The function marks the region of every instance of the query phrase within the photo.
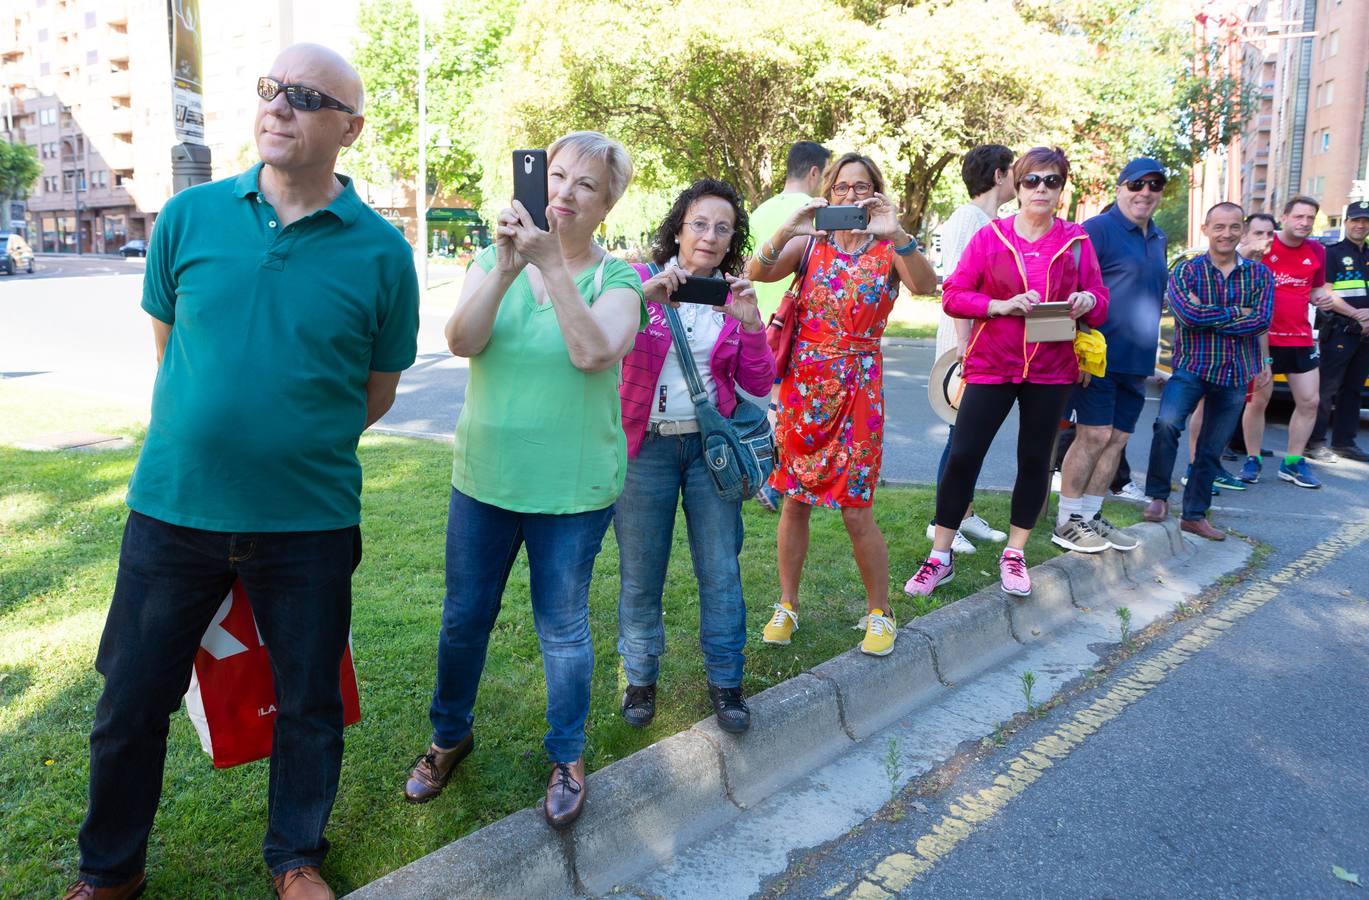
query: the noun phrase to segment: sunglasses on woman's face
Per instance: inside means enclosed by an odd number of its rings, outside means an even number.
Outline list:
[[[1153,177],[1152,178],[1136,179],[1125,182],[1125,186],[1132,192],[1140,192],[1144,188],[1148,188],[1151,192],[1158,193],[1162,192],[1166,183],[1163,178]]]
[[[349,114],[355,114],[355,110],[342,102],[315,89],[301,85],[283,84],[270,77],[259,77],[257,84],[257,92],[260,98],[268,102],[273,100],[279,93],[284,92],[288,105],[297,110],[315,111],[321,108],[336,109]]]
[[[1064,177],[1058,174],[1050,174],[1045,176],[1034,174],[1030,174],[1023,177],[1019,183],[1019,185],[1028,189],[1033,190],[1044,183],[1047,188],[1053,190],[1061,188],[1065,181]]]

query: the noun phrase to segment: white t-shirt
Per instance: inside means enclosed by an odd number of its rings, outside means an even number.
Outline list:
[[[710,357],[726,322],[725,314],[705,305],[682,303],[677,311],[685,332],[696,369],[712,404],[717,404],[717,388],[710,366]],[[672,339],[652,397],[650,422],[694,420],[696,415],[685,374]],[[664,390],[664,409],[661,403]],[[672,258],[670,265],[677,262]]]
[[[966,203],[956,209],[939,230],[941,237],[940,271],[943,277],[949,277],[954,271],[964,251],[974,234],[990,222],[992,218],[974,203]],[[942,311],[939,319],[936,340],[936,358],[940,358],[946,351],[956,346],[957,342],[955,320]]]

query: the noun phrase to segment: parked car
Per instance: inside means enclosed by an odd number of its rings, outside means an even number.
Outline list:
[[[146,257],[147,253],[147,241],[140,239],[136,239],[128,242],[121,246],[118,251],[121,256],[125,258],[132,257]]]
[[[3,245],[3,252],[0,256],[0,272],[6,275],[12,275],[22,270],[30,274],[34,272],[34,253],[22,236],[16,233],[0,232],[0,245]]]
[[[1163,382],[1168,379],[1172,371],[1172,360],[1174,327],[1173,316],[1167,309],[1162,316],[1160,327],[1160,337],[1155,368],[1157,379]],[[1274,398],[1287,400],[1291,404],[1291,393],[1285,374],[1274,375],[1273,386]],[[1178,256],[1171,265],[1170,270],[1171,274],[1180,263],[1193,258],[1206,252],[1206,248],[1190,248]],[[1369,378],[1366,378],[1362,391],[1362,397],[1365,407],[1369,409]],[[1313,238],[1324,244],[1337,242],[1338,237],[1329,238],[1317,237]],[[1313,321],[1315,335],[1315,313],[1309,306],[1309,316]]]

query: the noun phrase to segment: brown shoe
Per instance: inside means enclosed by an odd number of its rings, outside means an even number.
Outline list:
[[[131,900],[140,896],[146,887],[146,874],[142,872],[122,884],[112,887],[98,887],[83,880],[78,880],[70,885],[63,896],[63,900]]]
[[[321,876],[319,868],[310,866],[302,866],[288,870],[272,879],[272,883],[280,900],[335,900],[336,895]]]
[[[1143,517],[1145,521],[1158,523],[1163,522],[1168,518],[1169,508],[1168,500],[1158,499],[1152,499],[1143,512]]]
[[[547,822],[555,829],[563,829],[571,825],[579,816],[583,808],[585,796],[585,779],[583,758],[571,763],[558,763],[553,765],[545,798],[544,811]]]
[[[473,733],[449,750],[431,744],[428,751],[416,759],[403,789],[404,798],[411,803],[424,803],[438,796],[447,784],[455,768],[473,749]]]
[[[1196,520],[1181,519],[1180,524],[1181,531],[1187,532],[1212,541],[1222,541],[1226,539],[1226,533],[1213,525],[1205,518]]]

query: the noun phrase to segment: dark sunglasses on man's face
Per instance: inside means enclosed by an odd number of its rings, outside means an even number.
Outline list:
[[[1047,188],[1052,190],[1059,189],[1063,185],[1065,181],[1064,177],[1058,174],[1051,174],[1043,176],[1035,174],[1030,174],[1023,177],[1018,184],[1032,190],[1044,183]]]
[[[285,93],[287,103],[296,110],[313,111],[323,108],[336,109],[349,114],[355,114],[355,109],[315,89],[301,85],[283,84],[270,77],[259,77],[257,84],[257,92],[260,98],[266,101],[271,101],[281,92]]]
[[[1163,178],[1153,177],[1152,178],[1136,179],[1125,182],[1125,186],[1132,192],[1140,192],[1144,187],[1155,193],[1159,193],[1163,191],[1166,183]]]

